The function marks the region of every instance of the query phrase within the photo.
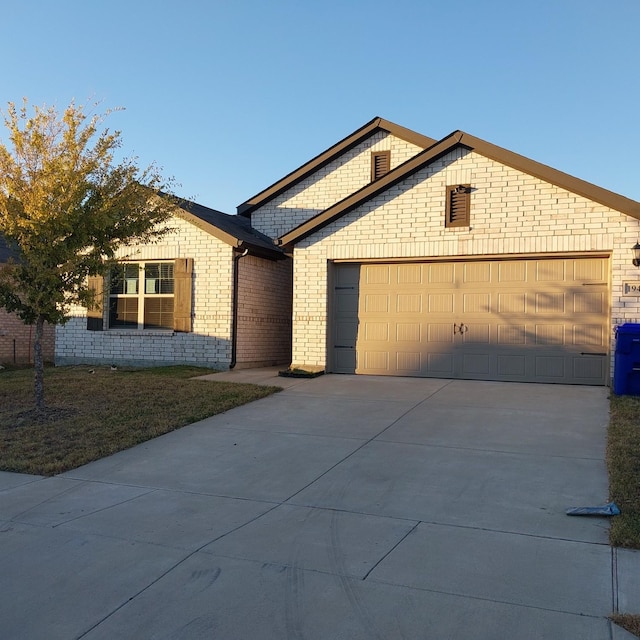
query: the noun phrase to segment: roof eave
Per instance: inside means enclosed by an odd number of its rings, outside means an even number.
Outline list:
[[[359,144],[380,129],[384,130],[404,140],[424,149],[437,142],[433,139],[379,117],[376,117],[346,137],[272,185],[238,206],[237,214],[249,217],[251,212],[298,183],[312,173],[327,165],[333,160]]]
[[[459,142],[463,132],[456,131],[408,160],[383,176],[305,222],[278,239],[278,244],[287,250],[291,249],[294,244],[327,225],[339,217],[347,213],[416,172],[426,165],[447,153]]]
[[[296,243],[322,228],[341,216],[351,211],[390,187],[400,182],[458,146],[462,146],[494,160],[573,193],[640,220],[640,202],[631,199],[580,179],[460,131],[456,131],[394,169],[378,180],[368,185],[312,218],[281,237],[277,242],[286,250],[291,251]]]

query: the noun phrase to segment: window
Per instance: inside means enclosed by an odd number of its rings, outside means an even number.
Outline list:
[[[471,185],[446,186],[446,210],[445,227],[466,227],[470,226],[470,205]]]
[[[374,181],[378,179],[390,171],[390,151],[388,151],[372,152],[371,167],[371,180]]]
[[[111,271],[109,298],[109,328],[140,329],[174,329],[174,265],[173,261],[160,262],[124,263]]]

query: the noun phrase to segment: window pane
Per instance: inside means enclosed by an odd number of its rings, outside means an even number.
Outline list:
[[[153,263],[145,265],[145,294],[149,295],[158,294],[171,294],[174,290],[174,266],[171,261],[166,263]]]
[[[112,294],[137,294],[138,290],[139,268],[137,264],[126,264],[115,267],[111,272],[111,286],[110,290]]]
[[[144,304],[144,329],[173,329],[173,316],[174,302],[173,298],[163,298],[145,297]]]
[[[137,329],[138,324],[137,320],[138,312],[138,300],[135,298],[111,298],[109,302],[109,327],[132,328]]]

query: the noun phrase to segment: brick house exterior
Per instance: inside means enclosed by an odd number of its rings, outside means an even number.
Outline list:
[[[251,229],[245,220],[181,200],[181,206],[169,223],[171,232],[155,243],[130,247],[118,256],[123,263],[165,265],[181,262],[189,265],[186,316],[178,328],[147,329],[115,326],[109,308],[110,291],[102,282],[103,301],[102,308],[92,312],[76,306],[68,323],[56,330],[56,365],[85,363],[141,366],[181,364],[191,364],[219,368],[273,365],[290,362],[291,304],[291,260],[267,238]],[[175,311],[178,307],[177,275],[176,270]]]
[[[28,364],[33,363],[33,341],[35,330],[34,325],[27,325],[15,314],[7,313],[4,309],[0,309],[0,364]],[[42,347],[44,362],[54,362],[54,345],[55,333],[54,328],[49,325],[44,325]],[[10,260],[15,259],[17,255],[0,236],[0,268]]]
[[[640,281],[630,250],[640,236],[640,204],[458,131],[437,142],[377,118],[239,207],[255,229],[274,238],[294,258],[292,366],[378,374],[608,384],[612,371],[616,325],[639,320],[640,300],[624,283]],[[372,159],[378,151],[390,151],[390,170],[372,181]],[[467,209],[462,219],[448,220],[453,188]],[[340,287],[349,268],[355,279]],[[350,299],[343,296],[345,288],[355,292]]]

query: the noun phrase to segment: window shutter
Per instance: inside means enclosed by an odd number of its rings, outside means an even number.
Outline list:
[[[192,285],[193,263],[193,259],[189,258],[181,258],[174,261],[174,316],[173,327],[175,331],[184,332],[191,332]]]
[[[104,277],[99,275],[97,276],[90,276],[88,279],[88,288],[94,293],[94,300],[92,305],[87,308],[87,330],[94,331],[102,331],[104,328],[103,311],[104,301]]]
[[[374,181],[378,179],[390,171],[390,151],[382,151],[380,152],[372,152],[371,180]]]
[[[446,195],[446,212],[445,227],[464,227],[470,225],[470,199],[471,189],[470,185],[457,185],[455,186],[447,186]]]

